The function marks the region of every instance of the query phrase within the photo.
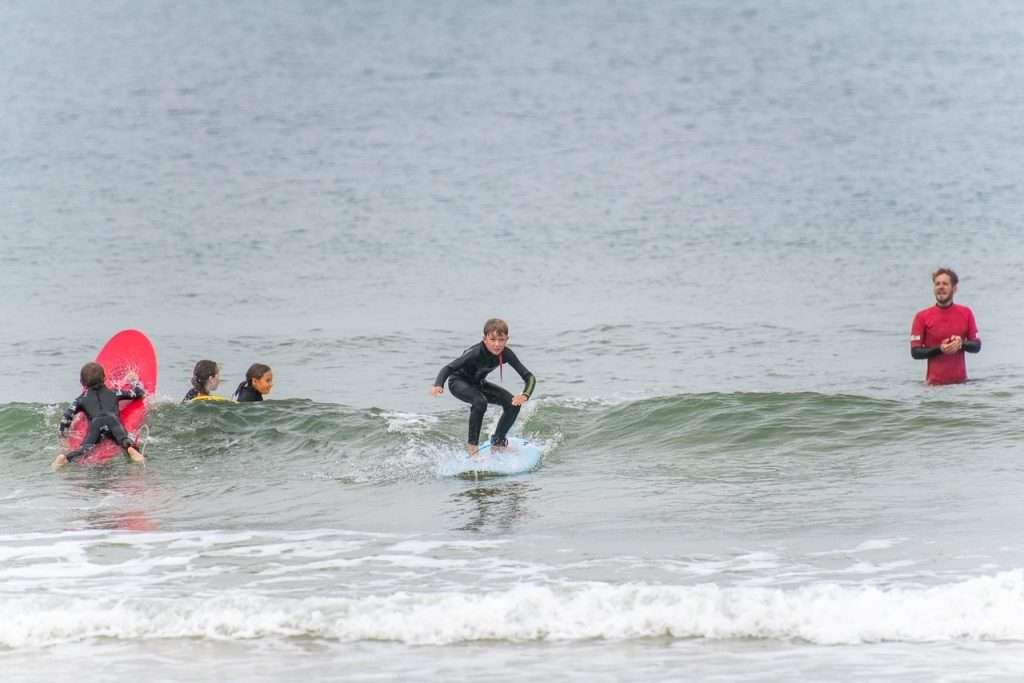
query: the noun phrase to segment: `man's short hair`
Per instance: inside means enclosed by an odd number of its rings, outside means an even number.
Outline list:
[[[948,275],[950,279],[953,286],[956,286],[958,283],[958,277],[956,273],[953,269],[946,267],[939,267],[936,271],[932,273],[932,279],[933,283],[938,276],[943,274]]]

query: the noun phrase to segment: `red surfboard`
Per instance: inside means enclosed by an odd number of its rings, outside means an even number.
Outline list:
[[[151,342],[141,331],[131,329],[118,332],[106,343],[95,359],[105,370],[107,386],[115,391],[132,385],[133,378],[137,378],[146,391],[146,398],[120,402],[120,414],[122,423],[130,435],[137,439],[139,430],[145,421],[148,398],[156,394],[158,368],[155,350]],[[102,462],[122,453],[122,449],[105,435],[89,454],[76,462],[93,463]],[[78,413],[69,433],[69,444],[72,449],[77,448],[85,437],[88,425],[84,413]]]

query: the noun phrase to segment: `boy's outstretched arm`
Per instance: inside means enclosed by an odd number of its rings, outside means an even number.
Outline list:
[[[477,353],[477,347],[475,346],[467,350],[460,358],[456,359],[442,367],[436,378],[433,386],[431,389],[431,394],[437,396],[443,393],[443,387],[449,376],[460,368]]]
[[[82,397],[77,397],[65,411],[59,424],[59,435],[63,438],[71,425],[75,415],[80,410],[79,399]]]
[[[131,400],[145,397],[146,393],[142,384],[137,379],[131,388],[122,388],[115,394],[119,400]]]
[[[444,383],[453,371],[452,364],[451,363],[444,366],[440,371],[430,391],[431,395],[436,396],[443,394],[444,390]]]

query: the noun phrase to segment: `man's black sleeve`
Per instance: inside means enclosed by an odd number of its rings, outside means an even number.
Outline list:
[[[942,353],[940,346],[930,347],[919,346],[917,347],[911,347],[911,356],[915,359],[925,359],[937,356]]]

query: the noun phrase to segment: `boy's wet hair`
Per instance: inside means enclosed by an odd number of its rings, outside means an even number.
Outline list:
[[[82,366],[80,373],[80,381],[83,386],[91,389],[95,389],[103,386],[105,382],[105,370],[98,362],[89,362]]]
[[[194,367],[191,383],[194,390],[201,394],[207,394],[207,389],[206,384],[209,379],[219,373],[220,369],[216,362],[209,360],[199,360]]]
[[[483,328],[483,335],[486,337],[493,333],[508,336],[509,332],[508,324],[503,319],[493,318],[486,321]]]
[[[932,281],[933,283],[938,276],[943,274],[948,275],[953,286],[958,285],[958,277],[956,273],[953,269],[946,267],[941,267],[932,273]]]

